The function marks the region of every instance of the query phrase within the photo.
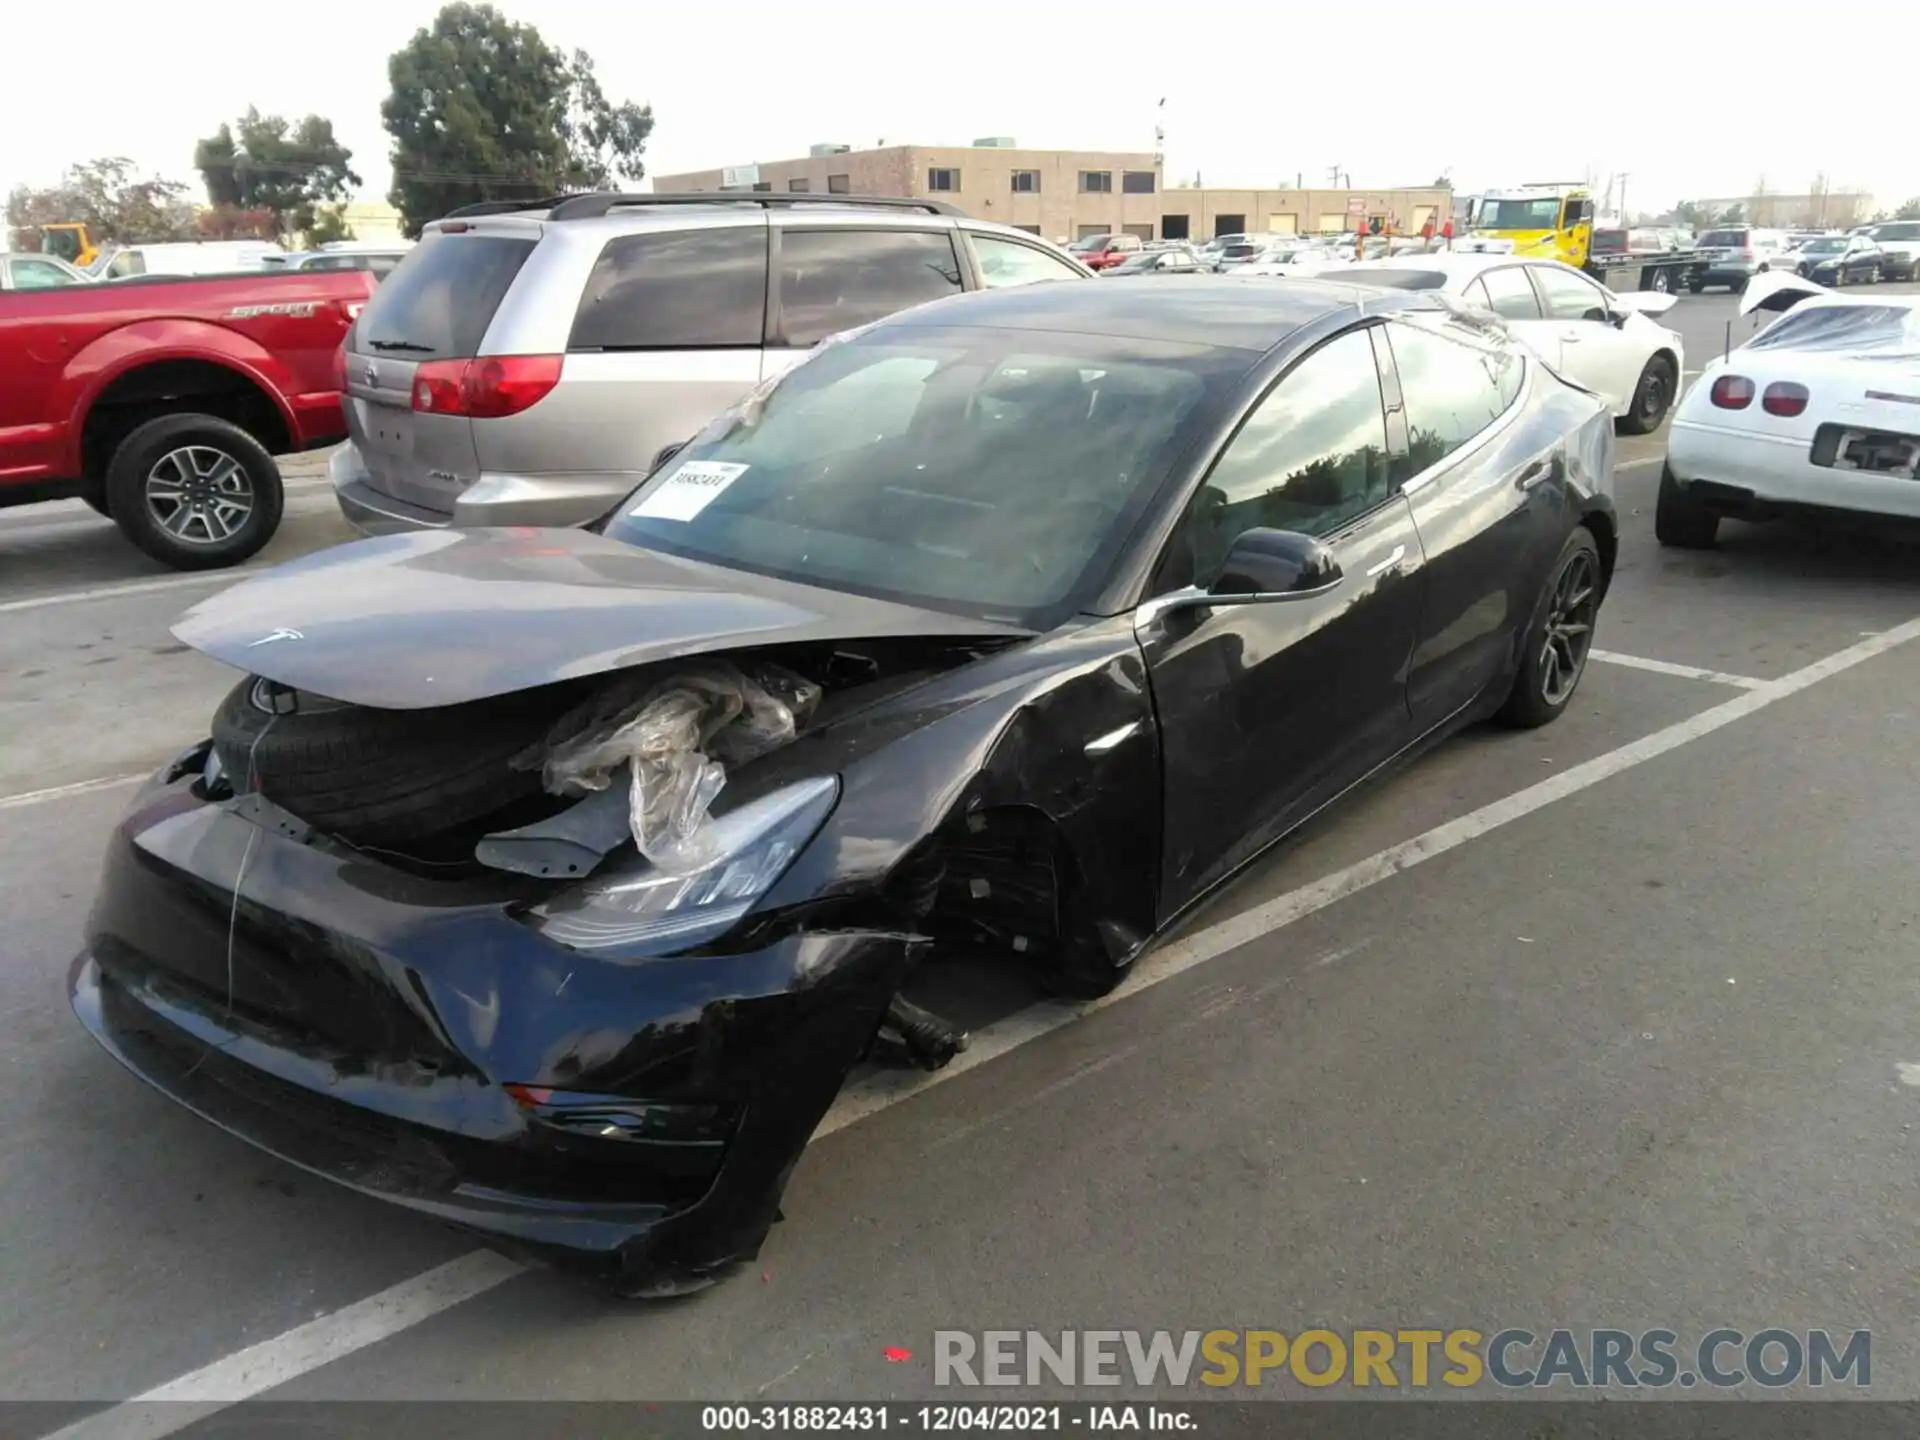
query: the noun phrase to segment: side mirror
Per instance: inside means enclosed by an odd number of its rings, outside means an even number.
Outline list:
[[[1243,532],[1232,541],[1221,572],[1208,591],[1215,596],[1274,596],[1306,594],[1329,588],[1343,577],[1333,552],[1323,541],[1297,532],[1257,527]]]

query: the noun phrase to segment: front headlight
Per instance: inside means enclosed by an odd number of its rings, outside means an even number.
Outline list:
[[[794,783],[706,822],[714,861],[693,873],[666,874],[643,859],[572,889],[528,911],[526,919],[548,939],[575,950],[593,952],[621,948],[685,950],[718,938],[732,928],[776,882],[825,821],[838,799],[839,779],[827,775]]]

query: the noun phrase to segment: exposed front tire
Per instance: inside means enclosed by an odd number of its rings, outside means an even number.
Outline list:
[[[1670,469],[1663,467],[1655,513],[1655,532],[1657,541],[1663,546],[1686,549],[1708,549],[1714,545],[1720,517],[1702,504],[1673,478]]]
[[[1622,417],[1618,428],[1622,433],[1630,435],[1645,435],[1655,432],[1663,422],[1672,404],[1677,387],[1677,377],[1673,363],[1661,354],[1649,359],[1640,377],[1626,415]]]
[[[1513,686],[1498,716],[1504,723],[1519,728],[1537,728],[1559,717],[1571,701],[1585,670],[1603,587],[1603,570],[1597,543],[1588,528],[1577,526],[1566,542],[1552,570],[1521,647],[1520,661]]]
[[[160,417],[136,428],[120,442],[109,461],[104,489],[105,510],[137,548],[180,571],[221,568],[238,564],[254,555],[273,537],[282,516],[284,501],[280,472],[268,451],[246,431],[216,416],[182,414]]]
[[[356,706],[282,688],[249,676],[230,692],[213,717],[212,736],[217,753],[236,792],[257,791],[308,823],[357,844],[397,846],[453,830],[491,816],[541,792],[540,773],[512,768],[510,758],[541,738],[559,709],[552,697],[533,692],[432,709],[392,711]]]

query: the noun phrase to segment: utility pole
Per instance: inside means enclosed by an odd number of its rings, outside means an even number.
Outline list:
[[[1618,175],[1619,187],[1619,203],[1618,214],[1623,227],[1631,227],[1631,218],[1627,206],[1627,181],[1629,177],[1629,172],[1622,172]]]

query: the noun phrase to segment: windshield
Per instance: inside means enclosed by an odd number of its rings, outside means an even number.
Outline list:
[[[1876,240],[1907,241],[1920,240],[1920,222],[1897,222],[1880,225],[1870,232]]]
[[[1747,240],[1747,232],[1743,230],[1711,230],[1701,237],[1697,243],[1702,247],[1743,247]]]
[[[1083,237],[1074,242],[1068,247],[1070,251],[1082,253],[1106,250],[1113,238],[1110,234]]]
[[[1834,253],[1844,250],[1846,242],[1840,237],[1821,237],[1807,240],[1801,247],[1805,253]]]
[[[1237,243],[1223,246],[1220,253],[1227,258],[1245,258],[1258,253],[1259,247],[1249,243]]]
[[[1186,426],[1204,400],[1245,371],[1250,357],[1239,351],[1120,338],[1013,331],[888,326],[821,350],[766,393],[720,416],[629,498],[605,532],[614,539],[730,567],[1039,629],[1059,623],[1096,585],[1186,439]]]
[[[1559,222],[1560,202],[1555,196],[1529,199],[1483,199],[1474,222],[1478,228],[1497,230],[1550,230],[1556,228]]]
[[[80,237],[76,231],[64,229],[49,229],[43,234],[41,248],[43,253],[51,255],[71,263],[77,262],[81,249]]]

